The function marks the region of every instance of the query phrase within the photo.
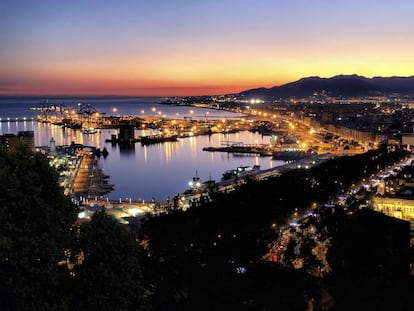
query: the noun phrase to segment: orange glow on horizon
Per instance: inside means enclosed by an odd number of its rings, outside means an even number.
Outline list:
[[[336,44],[319,46],[313,42],[295,42],[287,46],[277,47],[271,44],[265,44],[241,47],[236,51],[229,49],[217,52],[216,48],[181,46],[167,55],[127,55],[123,57],[110,54],[76,58],[65,58],[57,54],[50,58],[41,55],[32,63],[10,62],[4,64],[0,78],[0,95],[122,95],[161,96],[212,95],[230,93],[236,93],[253,88],[277,86],[310,76],[329,77],[340,74],[356,74],[368,77],[379,76],[413,76],[414,61],[412,57],[413,43],[406,44],[406,50],[400,50],[401,42],[394,42],[396,46],[380,43],[372,44],[368,47],[359,41],[359,49],[355,49],[355,42],[345,40]]]
[[[4,47],[0,54],[0,95],[86,94],[97,95],[208,95],[238,92],[252,88],[277,86],[309,76],[330,77],[341,74],[356,74],[367,77],[414,76],[414,49],[412,12],[414,4],[406,0],[384,1],[373,4],[354,0],[333,4],[328,1],[259,1],[256,6],[244,1],[195,1],[179,4],[168,4],[158,1],[127,1],[122,5],[111,3],[97,7],[88,1],[63,1],[56,5],[48,5],[49,1],[28,1],[29,5],[21,6],[18,1],[9,1],[4,5],[5,15],[0,24],[4,30],[1,39]]]
[[[7,79],[14,83],[0,85],[0,95],[117,95],[170,96],[210,95],[236,93],[252,88],[277,86],[310,76],[329,77],[340,74],[356,74],[368,77],[379,76],[408,76],[413,75],[414,62],[408,49],[397,58],[391,57],[393,51],[386,50],[374,54],[364,51],[350,53],[349,48],[339,51],[334,49],[323,51],[309,46],[306,54],[296,50],[279,49],[277,57],[269,52],[261,49],[244,51],[233,57],[228,51],[219,56],[202,51],[198,54],[192,55],[185,53],[167,58],[144,59],[128,58],[117,61],[115,56],[106,59],[69,61],[59,60],[45,60],[30,64],[5,64],[4,71],[8,73]]]
[[[86,79],[79,77],[61,78],[49,76],[26,81],[21,80],[21,86],[15,85],[7,89],[0,89],[0,95],[110,95],[165,96],[178,96],[211,95],[237,93],[249,89],[263,86],[271,87],[285,83],[282,81],[277,84],[272,83],[266,84],[261,81],[249,83],[225,81],[215,81],[211,83],[210,81],[179,80],[175,81],[161,80],[131,80],[104,78],[103,77],[95,78],[89,77]]]
[[[0,85],[0,95],[126,95],[149,96],[177,96],[210,95],[236,93],[253,88],[278,86],[310,76],[318,76],[326,78],[341,74],[358,74],[369,78],[375,76],[410,76],[414,74],[410,68],[414,68],[414,61],[403,62],[391,61],[381,61],[380,57],[371,57],[379,65],[375,66],[363,58],[347,56],[342,58],[342,62],[339,66],[336,59],[325,57],[313,57],[309,55],[300,63],[295,63],[293,59],[284,58],[282,64],[269,61],[269,65],[262,63],[252,64],[225,66],[221,70],[217,64],[199,66],[194,69],[190,66],[181,68],[179,64],[172,64],[162,72],[141,71],[133,68],[129,71],[125,69],[127,65],[116,67],[91,64],[82,67],[56,66],[51,69],[30,68],[32,73],[21,73],[23,70],[16,70],[8,76],[17,83]],[[412,62],[412,66],[406,66],[408,62]]]

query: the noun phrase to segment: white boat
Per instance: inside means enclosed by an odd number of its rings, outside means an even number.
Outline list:
[[[224,172],[222,177],[222,181],[231,180],[238,178],[242,178],[251,175],[260,170],[260,166],[259,165],[255,165],[253,166],[240,166],[235,169]]]
[[[96,129],[91,127],[92,128],[84,128],[83,131],[84,134],[93,134],[97,133],[97,130]]]

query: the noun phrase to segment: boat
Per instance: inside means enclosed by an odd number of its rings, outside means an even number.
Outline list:
[[[231,170],[225,171],[222,176],[222,181],[227,181],[234,180],[240,178],[245,178],[249,176],[255,175],[259,170],[260,172],[260,165],[256,165],[252,166],[240,166],[235,169]]]
[[[202,149],[203,151],[216,152],[225,152],[229,153],[246,154],[253,154],[263,156],[271,156],[272,154],[270,150],[265,146],[254,146],[242,145],[232,144],[234,145],[219,147],[205,147]]]
[[[106,158],[109,154],[109,153],[105,147],[104,147],[102,151],[98,148],[95,149],[95,154],[98,158],[102,155]]]
[[[200,176],[199,178],[198,173],[196,170],[196,174],[188,184],[189,188],[184,192],[184,194],[195,193],[204,192],[209,190],[210,189],[214,188],[215,184],[216,184],[214,180],[210,179],[206,181],[201,181]]]
[[[104,147],[101,153],[102,153],[102,155],[106,158],[109,154],[109,153],[106,148],[107,147]],[[108,177],[109,179],[109,176]]]
[[[178,136],[176,135],[171,135],[167,136],[161,135],[151,135],[149,136],[142,136],[140,137],[140,141],[142,145],[146,145],[159,143],[168,142],[174,142],[178,141]]]
[[[84,134],[93,134],[97,133],[97,130],[95,128],[89,127],[91,128],[84,128],[83,131]]]
[[[81,129],[82,127],[82,123],[79,121],[75,120],[71,118],[63,118],[62,121],[62,126],[68,128],[77,129]]]

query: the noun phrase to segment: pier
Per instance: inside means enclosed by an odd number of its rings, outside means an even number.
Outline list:
[[[77,197],[96,197],[101,196],[113,190],[113,185],[108,184],[106,180],[109,176],[104,175],[101,169],[97,166],[97,162],[93,153],[94,152],[85,152],[83,151],[79,154],[82,158],[76,172],[73,182],[73,194]]]
[[[27,122],[34,121],[38,120],[34,117],[21,117],[11,118],[7,117],[9,118],[0,118],[0,122],[4,122],[2,123],[9,122]]]

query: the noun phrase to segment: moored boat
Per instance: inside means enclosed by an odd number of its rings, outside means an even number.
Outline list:
[[[259,165],[256,165],[252,166],[240,166],[235,169],[231,170],[225,171],[222,176],[222,181],[235,180],[233,179],[241,178],[245,178],[245,177],[253,175],[260,170],[260,166]]]
[[[142,136],[140,137],[140,141],[142,145],[146,145],[159,143],[168,142],[174,142],[178,141],[178,136],[176,135],[171,135],[167,136],[161,135],[152,135],[150,136]]]

